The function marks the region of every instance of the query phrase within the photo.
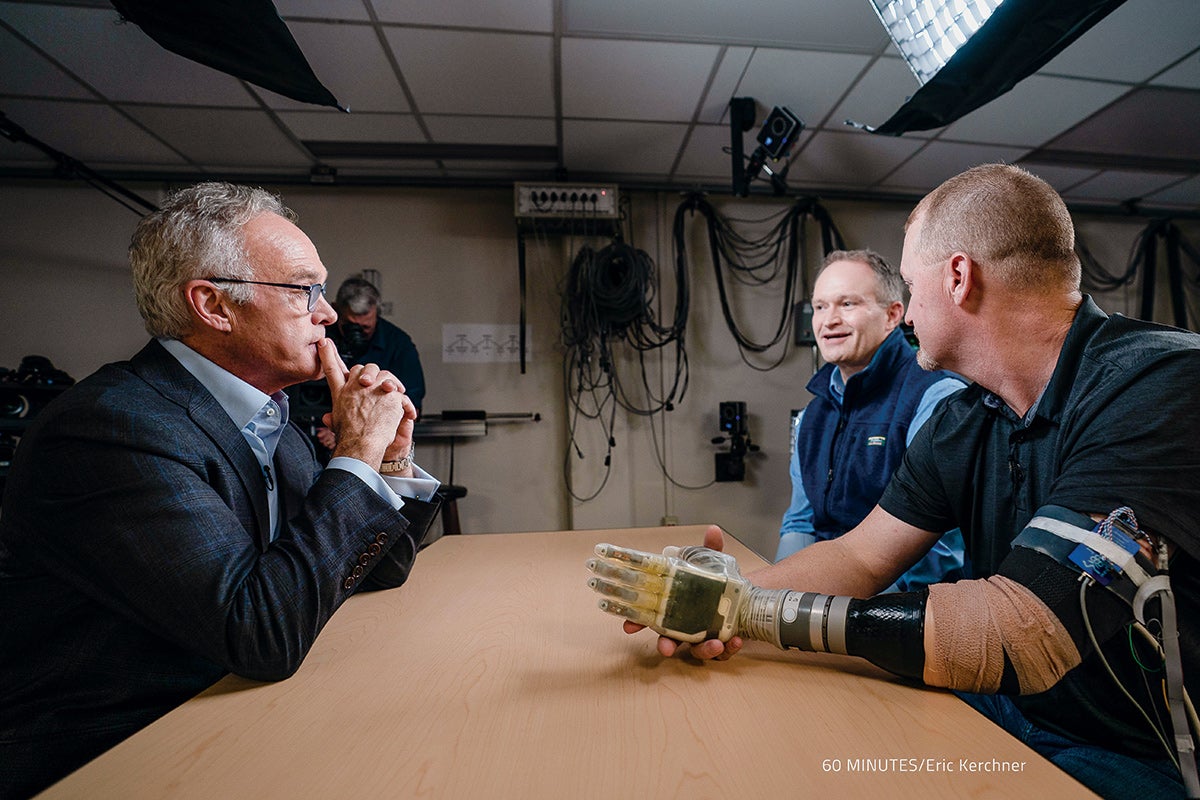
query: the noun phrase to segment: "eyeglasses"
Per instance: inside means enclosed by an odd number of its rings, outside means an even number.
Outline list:
[[[217,282],[258,285],[297,290],[306,292],[308,296],[307,309],[310,313],[314,311],[321,297],[326,295],[326,283],[307,285],[288,284],[229,278],[212,277],[204,279],[213,282]]]

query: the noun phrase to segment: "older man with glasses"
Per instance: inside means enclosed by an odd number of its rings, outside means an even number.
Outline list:
[[[327,271],[290,210],[267,191],[210,182],[183,190],[138,225],[130,249],[136,299],[152,340],[129,361],[106,365],[43,411],[24,437],[9,475],[0,530],[0,797],[31,795],[231,672],[256,680],[284,680],[297,669],[323,626],[346,598],[361,589],[391,588],[404,582],[436,509],[437,481],[411,463],[414,408],[398,378],[373,363],[347,368],[324,333],[337,314],[323,297]],[[308,440],[289,420],[285,387],[323,376],[329,385],[334,405],[325,422],[340,435],[329,466],[320,469]]]

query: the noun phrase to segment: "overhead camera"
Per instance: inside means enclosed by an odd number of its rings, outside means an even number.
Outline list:
[[[751,156],[746,168],[745,179],[746,187],[762,173],[766,173],[776,194],[783,195],[786,191],[786,173],[789,165],[778,171],[774,170],[767,164],[768,160],[775,162],[787,157],[795,140],[804,127],[802,122],[788,108],[776,106],[772,111],[761,128],[757,138],[759,145]]]
[[[803,129],[804,124],[795,114],[785,107],[777,106],[770,113],[764,123],[758,135],[757,139],[766,156],[773,160],[778,160],[787,156],[796,138]]]
[[[753,126],[755,117],[755,101],[751,98],[733,98],[730,103],[731,113],[731,154],[733,161],[733,194],[740,196],[748,196],[749,186],[761,173],[766,173],[776,194],[781,195],[786,192],[786,175],[789,165],[785,165],[780,171],[767,164],[786,159],[805,124],[789,109],[783,106],[775,106],[765,120],[757,136],[758,145],[743,168],[742,134]]]

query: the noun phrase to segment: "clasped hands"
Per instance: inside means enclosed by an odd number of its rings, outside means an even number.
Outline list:
[[[337,437],[333,455],[357,458],[377,469],[383,461],[403,460],[412,447],[413,424],[417,415],[415,406],[405,393],[403,384],[391,373],[374,364],[358,365],[348,368],[338,353],[333,341],[325,337],[318,345],[318,355],[324,375],[330,389],[333,410],[323,416],[322,423],[335,432]]]
[[[697,658],[725,660],[737,653],[744,643],[739,633],[739,614],[745,606],[754,587],[740,572],[734,558],[722,552],[724,536],[718,527],[712,525],[705,534],[704,546],[670,547],[657,554],[605,544],[596,545],[596,557],[586,563],[593,576],[587,584],[602,597],[598,603],[601,609],[625,619],[624,630],[631,634],[647,627],[659,633],[658,650],[664,657],[674,655],[682,643],[691,644],[691,654]]]

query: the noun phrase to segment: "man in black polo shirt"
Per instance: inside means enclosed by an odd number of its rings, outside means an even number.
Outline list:
[[[817,544],[743,580],[727,555],[687,547],[668,563],[697,566],[740,588],[734,611],[701,628],[690,651],[700,658],[729,658],[746,637],[804,649],[850,653],[932,686],[948,687],[1103,797],[1183,797],[1182,774],[1194,773],[1195,751],[1188,748],[1181,691],[1200,687],[1200,599],[1196,563],[1200,552],[1200,418],[1192,395],[1200,385],[1200,335],[1104,313],[1081,290],[1071,217],[1053,188],[1016,166],[984,165],[952,178],[921,201],[907,223],[901,271],[912,292],[907,316],[919,338],[922,367],[952,369],[975,383],[945,401],[918,434],[878,505],[861,525],[839,539]],[[977,580],[937,585],[922,592],[874,597],[949,528],[961,527]],[[604,608],[627,618],[628,633],[648,624],[675,637],[660,639],[660,653],[672,655],[683,635],[662,615],[608,599],[627,577],[602,557],[592,563]],[[1146,597],[1143,626],[1166,647],[1166,658],[1133,623],[1138,581]],[[721,534],[715,527],[705,536],[708,548],[721,549]],[[1161,591],[1168,565],[1171,597]]]

